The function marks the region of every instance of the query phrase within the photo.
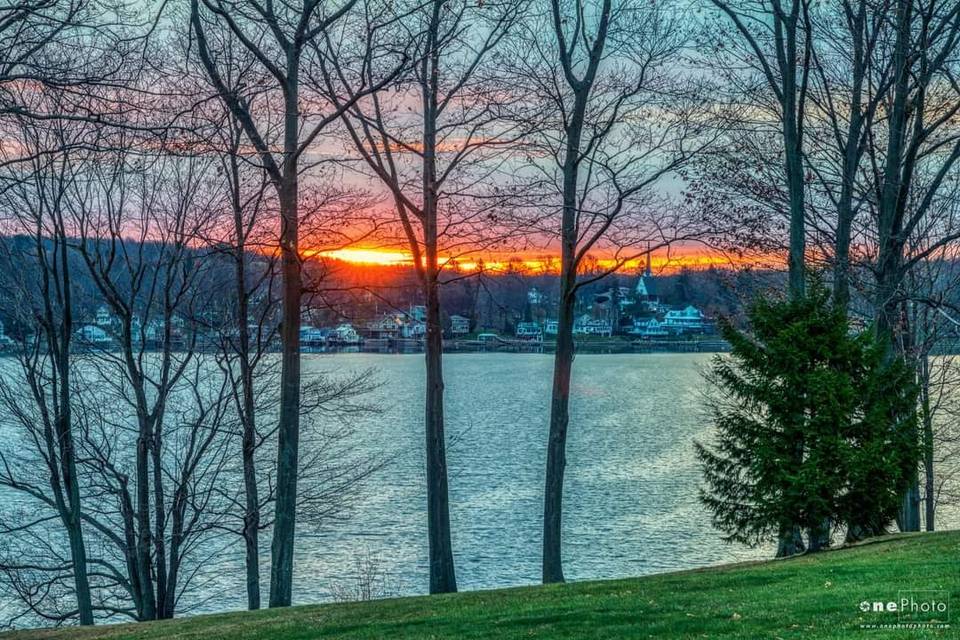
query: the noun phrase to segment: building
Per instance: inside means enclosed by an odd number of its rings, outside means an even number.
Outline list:
[[[405,326],[407,322],[404,314],[400,313],[388,313],[368,323],[365,327],[363,332],[365,336],[374,339],[395,339],[401,337]]]
[[[426,333],[426,324],[424,321],[410,320],[405,322],[401,328],[401,337],[408,339],[421,339],[425,337]]]
[[[361,343],[361,337],[351,324],[344,323],[331,330],[327,337],[327,341],[331,344],[346,345],[356,345]]]
[[[612,336],[612,325],[609,320],[594,318],[587,313],[576,320],[573,329],[573,334],[586,335],[592,335],[606,337]]]
[[[645,339],[666,337],[670,335],[670,331],[666,325],[655,317],[642,319],[635,318],[632,327],[629,332],[632,335]]]
[[[113,318],[107,306],[102,305],[97,308],[94,320],[94,324],[99,327],[110,327],[113,323]]]
[[[411,319],[418,322],[425,322],[426,318],[426,307],[422,305],[411,305],[409,309],[408,316]]]
[[[521,322],[516,324],[516,336],[518,339],[531,340],[543,340],[543,331],[540,325],[535,322]]]
[[[637,303],[647,310],[655,313],[661,310],[660,298],[657,280],[652,274],[651,257],[648,248],[644,272],[640,277],[634,289]]]
[[[299,331],[300,343],[305,347],[320,347],[326,344],[329,331],[311,326],[305,325],[301,325]]]
[[[680,310],[668,310],[664,316],[663,324],[674,334],[690,333],[702,333],[708,328],[709,324],[704,314],[698,309],[692,305]]]
[[[458,315],[452,315],[450,318],[450,333],[454,336],[462,336],[470,333],[470,319],[466,317]]]
[[[88,325],[80,326],[76,333],[80,341],[87,344],[91,344],[102,345],[111,342],[111,336],[102,328],[94,324]]]

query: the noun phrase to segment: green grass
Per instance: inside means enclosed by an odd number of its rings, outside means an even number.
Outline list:
[[[960,532],[892,536],[845,549],[785,560],[734,565],[629,579],[473,592],[454,595],[402,598],[363,603],[304,606],[287,609],[200,616],[165,622],[107,626],[101,628],[25,631],[1,636],[19,639],[91,639],[302,640],[318,638],[354,639],[603,638],[622,640],[628,638],[881,638],[960,637],[960,619],[952,629],[861,629],[861,623],[897,623],[897,613],[860,613],[859,602],[898,600],[898,591],[916,589],[947,591],[956,607],[960,607]]]

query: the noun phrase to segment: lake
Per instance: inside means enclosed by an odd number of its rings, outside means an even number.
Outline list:
[[[701,402],[702,372],[713,356],[705,354],[579,354],[575,360],[564,506],[564,571],[568,580],[624,577],[762,557],[771,552],[723,543],[696,497],[701,475],[693,451],[694,439],[709,437],[711,430]],[[461,590],[529,584],[539,582],[543,479],[552,354],[471,353],[444,356],[452,531],[458,582]],[[350,580],[358,557],[376,556],[392,594],[419,594],[428,591],[423,446],[423,355],[343,354],[304,355],[304,372],[376,369],[383,384],[375,393],[382,412],[356,421],[359,445],[396,457],[370,480],[347,521],[332,523],[321,531],[299,534],[294,597],[300,603],[329,599],[331,586]],[[243,605],[243,585],[238,581],[232,606]]]
[[[772,556],[773,546],[756,549],[723,542],[697,498],[701,477],[693,446],[695,440],[710,440],[712,427],[703,405],[704,373],[714,355],[694,353],[578,354],[574,366],[564,508],[564,567],[567,580],[604,579],[648,574]],[[459,589],[468,590],[535,584],[540,580],[542,498],[549,397],[553,358],[551,354],[494,352],[444,355],[452,534]],[[374,571],[375,590],[391,595],[425,594],[428,588],[423,433],[423,354],[336,353],[303,355],[305,381],[321,373],[336,377],[372,369],[380,384],[362,400],[379,410],[350,416],[350,439],[338,442],[336,456],[384,459],[388,462],[367,479],[344,516],[299,528],[296,548],[294,601],[301,604],[331,600],[357,584],[357,573]],[[181,602],[180,613],[245,608],[243,554],[238,536],[222,533],[204,544],[202,567]],[[264,601],[269,587],[270,534],[267,530],[261,538]],[[940,529],[960,525],[957,507],[945,507],[938,518]],[[7,490],[0,492],[4,508],[16,512],[25,497]],[[310,457],[309,437],[302,439],[302,460]],[[0,595],[0,618],[9,604]]]

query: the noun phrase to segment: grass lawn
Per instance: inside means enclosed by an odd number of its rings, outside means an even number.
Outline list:
[[[318,638],[354,639],[603,638],[622,640],[628,638],[877,638],[960,637],[960,618],[952,628],[866,629],[861,624],[897,624],[898,613],[862,613],[859,604],[864,601],[898,601],[902,590],[946,591],[956,607],[960,607],[960,532],[892,536],[850,548],[785,560],[744,564],[629,579],[486,591],[440,596],[402,598],[361,603],[302,606],[288,609],[200,616],[165,622],[107,626],[86,630],[70,629],[14,632],[2,638],[31,639],[91,639],[302,640]]]

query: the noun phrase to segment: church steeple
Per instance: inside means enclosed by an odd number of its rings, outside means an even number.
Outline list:
[[[651,250],[651,246],[649,240],[647,244],[646,261],[644,275],[646,277],[652,277]]]

